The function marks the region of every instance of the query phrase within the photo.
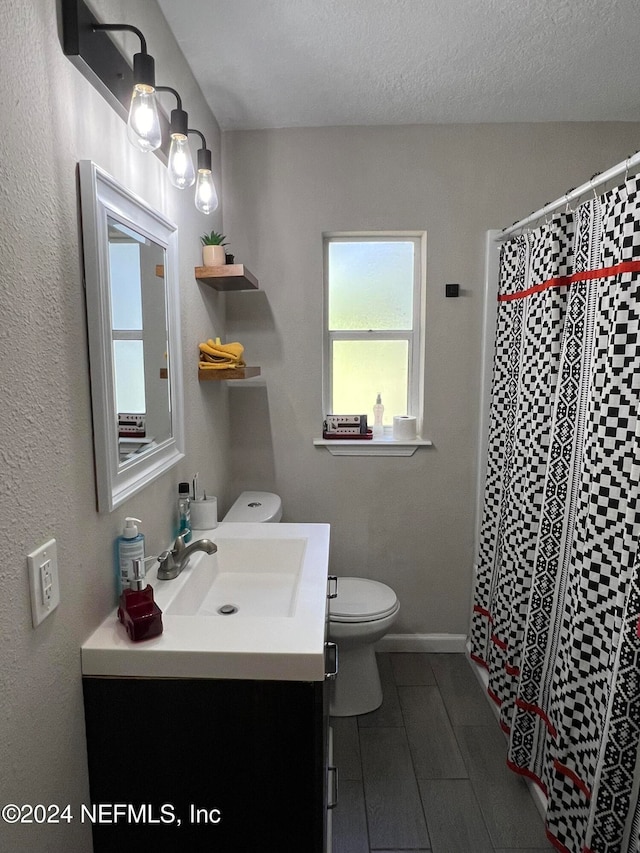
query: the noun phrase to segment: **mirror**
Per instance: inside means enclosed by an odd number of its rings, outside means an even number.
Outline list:
[[[176,226],[88,160],[79,162],[82,225],[98,509],[109,512],[178,462],[183,456],[183,413]]]

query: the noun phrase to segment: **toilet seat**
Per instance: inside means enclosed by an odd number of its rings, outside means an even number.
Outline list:
[[[338,596],[330,601],[330,621],[344,623],[358,623],[375,621],[383,619],[396,612],[398,608],[398,602],[395,592],[385,584],[370,579],[347,577],[339,577],[338,582]]]

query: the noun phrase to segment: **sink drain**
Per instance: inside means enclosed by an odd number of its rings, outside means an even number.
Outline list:
[[[238,612],[238,606],[231,604],[225,604],[220,607],[217,612],[222,615],[232,615]]]

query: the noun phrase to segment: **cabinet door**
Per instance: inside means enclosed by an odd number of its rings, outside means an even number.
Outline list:
[[[299,850],[305,853],[325,853],[327,801],[325,682],[275,682],[181,679],[83,679],[91,798],[93,804],[129,804],[133,811],[118,820],[94,824],[94,853],[114,853],[147,848],[155,853],[175,853],[176,849],[195,853]]]

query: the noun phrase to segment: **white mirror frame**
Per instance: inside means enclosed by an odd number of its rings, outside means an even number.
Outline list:
[[[184,455],[183,387],[180,330],[177,227],[144,201],[124,188],[113,178],[90,161],[79,161],[79,169],[86,298],[91,382],[97,497],[99,512],[110,512],[176,464]],[[169,352],[168,364],[172,431],[171,436],[143,454],[120,463],[111,332],[111,313],[107,219],[109,215],[165,249],[165,279]]]

